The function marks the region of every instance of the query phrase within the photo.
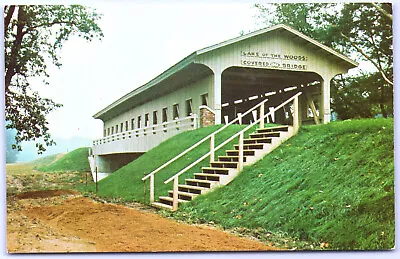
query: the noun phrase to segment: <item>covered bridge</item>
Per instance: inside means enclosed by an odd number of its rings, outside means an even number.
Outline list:
[[[93,162],[101,172],[110,173],[172,136],[183,131],[214,124],[227,123],[246,110],[268,97],[267,108],[280,103],[297,92],[302,91],[299,101],[301,123],[328,123],[331,117],[330,100],[330,80],[336,75],[346,73],[358,63],[286,25],[278,25],[260,30],[204,48],[194,52],[147,83],[125,95],[92,116],[103,121],[103,138],[94,141],[92,150]],[[285,115],[283,110],[272,119],[276,122],[284,120]]]

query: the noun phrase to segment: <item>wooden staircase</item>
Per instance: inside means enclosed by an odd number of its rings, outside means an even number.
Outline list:
[[[209,167],[202,167],[201,173],[195,173],[193,179],[185,179],[185,184],[178,184],[177,192],[178,196],[178,204],[190,201],[200,195],[208,192],[216,187],[225,185],[232,181],[240,172],[241,170],[239,163],[239,145],[234,145],[234,150],[226,150],[226,155],[222,156],[219,156],[217,161],[211,162]],[[257,129],[257,132],[250,134],[248,139],[243,139],[243,166],[250,165],[256,162],[295,134],[295,129],[291,126],[277,126],[275,127],[263,128]],[[158,202],[153,202],[152,206],[165,209],[173,210],[173,193],[172,189],[168,194],[168,196],[160,196]]]

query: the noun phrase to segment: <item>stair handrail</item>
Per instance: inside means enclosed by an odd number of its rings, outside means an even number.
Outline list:
[[[302,94],[302,92],[299,92],[290,98],[276,107],[275,107],[270,111],[262,117],[260,115],[260,118],[256,120],[252,123],[247,126],[242,130],[233,135],[219,145],[213,150],[214,152],[218,150],[237,137],[237,136],[242,135],[243,137],[244,132],[245,132],[263,119],[267,118],[268,116],[272,115],[272,113],[280,109],[291,101],[293,100]],[[212,151],[210,150],[209,152],[205,154],[197,160],[183,169],[179,172],[165,181],[164,180],[164,184],[167,184],[187,171],[197,164],[210,155]]]
[[[189,148],[182,152],[166,163],[156,169],[142,178],[142,181],[144,181],[150,177],[151,176],[155,174],[186,154],[191,151],[195,148],[214,136],[218,133],[222,131],[229,126],[240,120],[240,119],[267,102],[268,98],[262,101],[258,104],[242,114],[238,114],[238,116],[233,120],[219,129],[211,133],[205,137]]]

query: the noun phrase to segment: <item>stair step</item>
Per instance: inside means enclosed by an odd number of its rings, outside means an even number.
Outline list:
[[[287,132],[289,127],[287,126],[275,126],[277,127],[272,127],[260,129],[257,129],[258,134],[259,133],[274,132],[280,131],[285,132]]]
[[[202,173],[207,174],[224,175],[228,175],[229,173],[229,168],[225,168],[211,167],[202,167]]]
[[[243,149],[246,150],[253,150],[255,149],[260,150],[264,149],[264,144],[243,144]],[[238,150],[239,149],[239,145],[234,145],[235,150]]]
[[[239,158],[238,156],[219,156],[218,159],[219,161],[224,162],[238,162]],[[245,163],[246,161],[246,157],[244,155],[243,159]]]
[[[171,210],[174,208],[170,205],[169,205],[162,203],[158,202],[154,202],[151,204],[154,208],[155,207],[162,209],[166,209]]]
[[[186,200],[189,201],[193,199],[195,197],[199,195],[200,194],[195,194],[187,192],[178,191],[178,199]],[[169,197],[173,197],[173,192],[171,189],[169,192],[168,190]]]
[[[228,156],[237,156],[239,155],[239,151],[237,150],[227,150],[226,152]],[[246,156],[255,156],[255,150],[244,150],[243,155]]]
[[[160,196],[159,199],[161,202],[162,204],[164,200],[165,201],[169,203],[168,205],[172,206],[173,200],[173,198],[168,196]],[[188,200],[178,199],[178,202],[181,203],[185,202],[189,202]],[[166,204],[165,202],[164,204]]]
[[[218,182],[220,179],[220,175],[218,174],[199,173],[195,173],[195,175],[194,173],[195,179],[204,180],[214,181]]]
[[[185,179],[186,183],[191,186],[194,186],[207,188],[211,188],[211,185],[215,184],[217,182],[213,181],[200,179]]]
[[[216,162],[212,162],[211,165],[212,167],[223,168],[237,168],[237,166],[238,162],[232,162],[228,161],[230,162],[224,161],[214,161]]]
[[[252,133],[249,135],[251,139],[252,138],[265,138],[280,137],[280,132],[266,132],[262,133]]]
[[[259,144],[257,143],[263,144],[268,143],[272,143],[272,138],[253,138],[249,139],[244,139],[243,143],[246,144]]]
[[[178,189],[179,191],[183,191],[192,193],[197,194],[202,194],[203,191],[206,191],[210,189],[206,187],[202,187],[190,185],[178,185]]]

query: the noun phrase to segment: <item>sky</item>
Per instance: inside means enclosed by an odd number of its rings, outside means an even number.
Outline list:
[[[87,1],[79,2],[97,9],[97,13],[104,14],[99,23],[105,35],[103,39],[89,42],[77,37],[71,37],[64,45],[60,53],[62,65],[60,69],[49,64],[50,85],[46,86],[42,84],[40,80],[33,80],[31,85],[39,92],[41,96],[50,98],[64,106],[52,112],[48,116],[50,132],[55,139],[60,137],[65,138],[80,137],[94,139],[102,137],[102,122],[93,118],[94,114],[124,95],[149,81],[196,50],[239,36],[242,30],[246,33],[263,27],[256,19],[257,10],[253,6],[256,1],[124,1],[120,0],[112,1]],[[49,3],[49,1],[38,1],[38,3]],[[67,0],[60,3],[69,3]]]
[[[183,3],[173,2],[163,3],[151,1],[147,2],[141,1],[126,2],[114,0],[112,4],[102,2],[90,5],[104,15],[99,23],[105,35],[101,41],[97,40],[89,42],[77,37],[73,37],[65,43],[61,52],[61,69],[49,65],[50,86],[44,86],[40,80],[35,80],[33,86],[42,96],[52,98],[55,102],[62,103],[63,107],[52,112],[48,116],[49,126],[52,136],[67,138],[74,136],[85,137],[95,139],[102,136],[102,121],[92,119],[92,115],[127,93],[149,81],[196,50],[232,38],[239,36],[241,31],[248,32],[258,28],[254,17],[255,9],[250,1],[224,2],[214,3],[210,1],[191,1]]]

